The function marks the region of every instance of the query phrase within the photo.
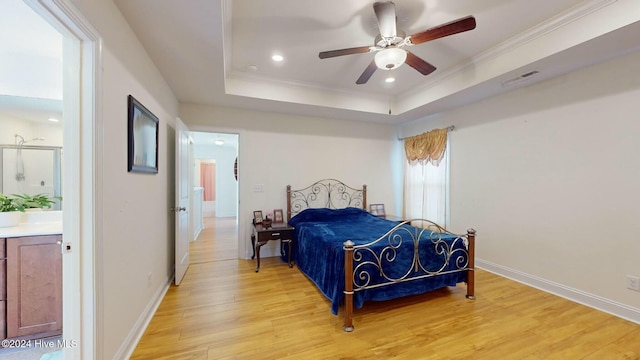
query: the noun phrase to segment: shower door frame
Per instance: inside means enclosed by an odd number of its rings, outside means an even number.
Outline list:
[[[9,149],[22,150],[44,150],[53,151],[53,196],[62,196],[62,146],[44,146],[22,145],[0,144],[0,174],[4,174],[4,151]],[[0,193],[4,193],[4,176],[0,176]]]

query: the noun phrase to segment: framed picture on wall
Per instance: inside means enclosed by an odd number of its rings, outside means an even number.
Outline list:
[[[371,204],[370,207],[370,213],[373,215],[380,217],[384,217],[386,216],[385,211],[384,204]]]
[[[262,211],[254,211],[253,214],[254,217],[253,222],[255,224],[261,224],[263,221],[263,216]]]
[[[282,209],[275,209],[274,212],[274,217],[273,222],[276,223],[282,223],[284,222],[283,211]]]
[[[159,119],[131,95],[128,97],[128,171],[133,172],[158,174],[158,151]]]

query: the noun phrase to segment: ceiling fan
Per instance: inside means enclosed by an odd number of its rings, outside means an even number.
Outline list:
[[[390,70],[397,68],[406,62],[410,66],[422,74],[427,75],[435,71],[436,67],[403,48],[407,46],[412,46],[451,35],[475,29],[476,23],[474,16],[465,17],[426,30],[412,35],[407,36],[403,31],[396,28],[396,10],[394,2],[389,1],[385,2],[375,2],[373,6],[380,33],[375,39],[374,46],[367,46],[320,52],[318,56],[322,59],[352,54],[377,52],[373,60],[358,79],[355,84],[365,84],[377,69]]]

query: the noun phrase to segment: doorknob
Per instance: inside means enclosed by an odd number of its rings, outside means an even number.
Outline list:
[[[186,211],[186,207],[172,207],[171,206],[170,211],[177,212],[175,213],[182,211]]]

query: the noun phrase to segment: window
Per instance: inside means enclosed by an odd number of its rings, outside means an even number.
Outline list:
[[[430,220],[444,227],[447,225],[448,189],[448,151],[445,151],[444,155],[438,166],[433,165],[427,161],[417,161],[405,164],[404,207],[404,215],[405,219],[420,218]]]

